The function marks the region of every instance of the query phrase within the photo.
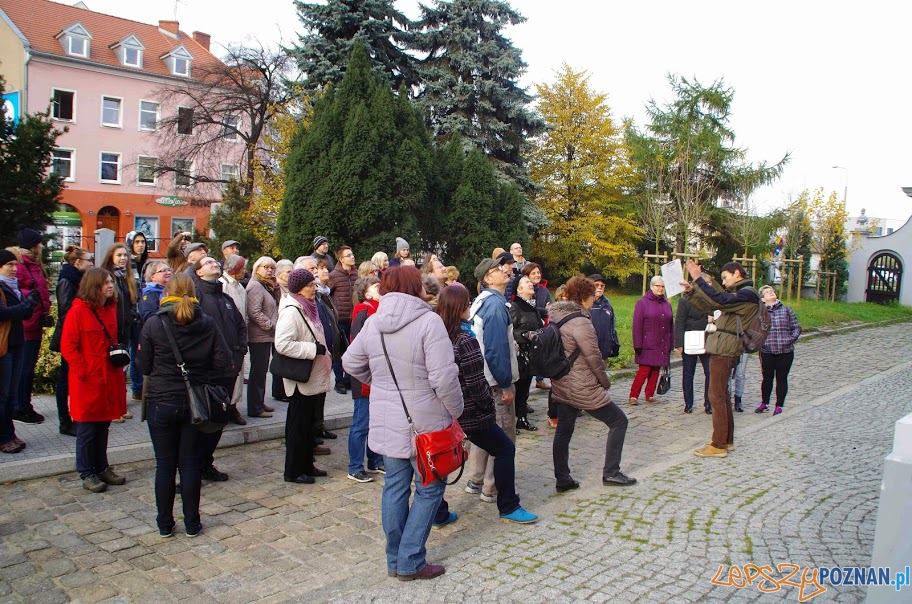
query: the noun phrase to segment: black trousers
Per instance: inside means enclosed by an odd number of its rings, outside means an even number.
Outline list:
[[[337,324],[340,332],[341,346],[340,350],[336,351],[332,362],[332,367],[335,377],[336,383],[344,384],[347,388],[351,388],[351,379],[344,371],[342,364],[342,354],[346,351],[348,343],[350,339],[351,325],[351,319],[340,319]]]
[[[58,372],[55,394],[59,420],[59,427],[61,430],[73,428],[73,422],[69,414],[68,403],[69,394],[68,381],[69,366],[65,359],[61,357],[61,363]]]
[[[522,419],[527,417],[528,411],[528,400],[532,381],[535,376],[520,374],[520,378],[515,384],[515,409],[517,419]]]
[[[214,453],[220,441],[223,431],[218,430],[212,433],[200,433],[199,440],[200,468],[204,470],[214,467]],[[232,400],[234,391],[234,387],[237,382],[236,378],[229,383],[227,382],[221,384],[228,391],[228,401]]]
[[[247,415],[258,415],[263,412],[266,379],[270,360],[270,356],[273,346],[272,342],[250,342],[248,346],[250,353],[250,369],[247,388]]]
[[[794,358],[794,352],[778,354],[760,352],[760,356],[762,376],[761,393],[763,403],[769,404],[772,391],[774,376],[776,381],[776,406],[783,406],[788,390],[788,377]]]
[[[602,474],[603,478],[609,478],[615,476],[620,470],[620,462],[628,423],[628,419],[622,410],[612,402],[607,405],[594,410],[586,410],[590,415],[606,424],[609,429],[606,445],[605,459]],[[572,480],[569,467],[569,444],[575,428],[576,420],[579,414],[578,409],[569,405],[555,401],[558,423],[555,433],[552,447],[554,471],[557,484],[569,484]]]
[[[709,383],[710,375],[708,354],[698,355],[682,354],[682,361],[683,368],[682,373],[682,386],[685,402],[685,409],[692,409],[694,402],[694,377],[698,361],[702,365],[704,377],[704,409],[711,409],[709,397]]]
[[[202,433],[192,426],[186,400],[177,400],[172,403],[149,403],[147,407],[147,423],[155,455],[156,469],[154,484],[157,512],[157,526],[165,532],[174,528],[173,508],[176,490],[175,479],[178,470],[180,471],[182,503],[185,527],[189,532],[200,525],[199,507],[201,486],[200,459],[200,437]]]
[[[314,468],[314,420],[318,405],[322,405],[325,400],[325,393],[307,396],[303,395],[296,389],[290,400],[287,413],[285,431],[286,448],[284,476],[289,479],[293,479],[303,474],[310,474]]]

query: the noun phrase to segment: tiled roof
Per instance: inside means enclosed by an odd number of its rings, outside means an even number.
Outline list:
[[[0,8],[24,35],[34,51],[68,57],[56,35],[78,22],[92,35],[89,58],[70,57],[92,63],[120,67],[121,63],[113,46],[131,34],[136,36],[145,47],[142,68],[135,68],[135,71],[164,76],[171,76],[170,69],[161,58],[182,44],[193,57],[193,65],[218,65],[219,60],[189,35],[179,31],[174,38],[160,31],[158,25],[142,23],[47,0],[0,0]]]

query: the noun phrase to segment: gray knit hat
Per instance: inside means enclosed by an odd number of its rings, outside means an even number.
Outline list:
[[[408,242],[402,237],[396,237],[396,251],[399,252],[405,250],[409,250],[410,246]]]

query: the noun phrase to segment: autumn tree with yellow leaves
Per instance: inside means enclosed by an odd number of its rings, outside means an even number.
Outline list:
[[[530,175],[541,187],[534,200],[548,218],[548,225],[539,231],[534,241],[533,254],[543,259],[549,275],[567,277],[583,270],[595,269],[607,276],[623,278],[637,271],[638,259],[636,245],[641,233],[625,204],[624,187],[632,175],[621,130],[612,119],[606,96],[590,89],[587,72],[574,70],[565,63],[558,72],[554,83],[537,85],[538,110],[547,123],[547,132],[536,139],[529,156]]]

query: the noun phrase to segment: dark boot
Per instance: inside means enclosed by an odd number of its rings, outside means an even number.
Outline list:
[[[239,425],[246,425],[247,423],[238,410],[236,405],[229,405],[229,418],[232,423]]]
[[[744,411],[742,406],[741,397],[739,396],[735,396],[734,399],[735,399],[734,410],[737,412],[742,412]]]

